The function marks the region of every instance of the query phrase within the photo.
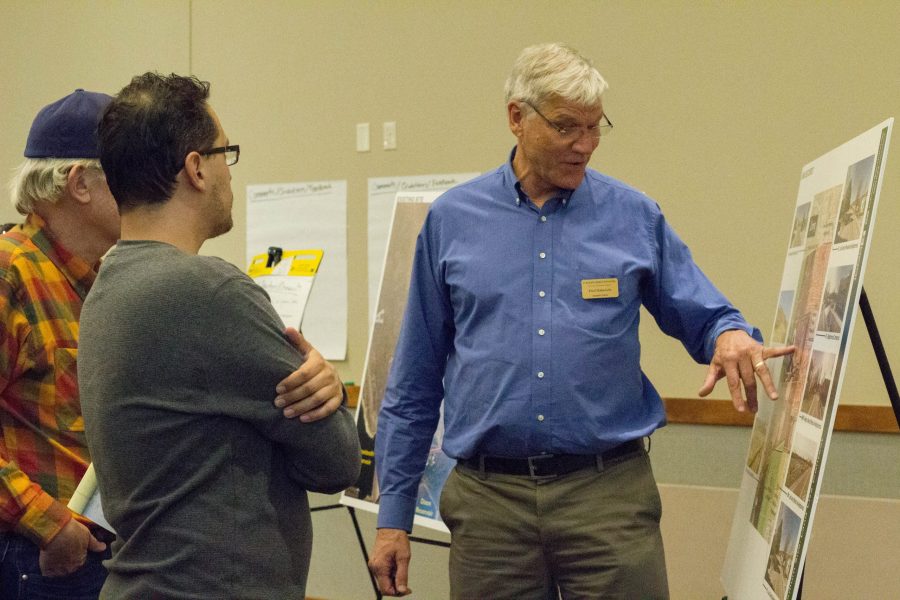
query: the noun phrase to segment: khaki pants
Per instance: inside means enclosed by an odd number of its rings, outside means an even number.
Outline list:
[[[441,517],[451,531],[450,568],[451,597],[455,600],[627,599],[669,598],[660,526],[661,502],[646,452],[598,468],[588,468],[557,478],[533,479],[529,477],[485,473],[458,465],[449,476],[440,500]]]

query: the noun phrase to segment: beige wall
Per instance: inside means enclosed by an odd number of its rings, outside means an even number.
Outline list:
[[[338,366],[346,379],[360,381],[367,339],[366,178],[371,177],[488,170],[504,160],[514,141],[505,124],[501,84],[520,48],[539,41],[564,40],[591,56],[612,85],[604,104],[617,129],[597,150],[592,165],[639,188],[656,198],[705,271],[766,335],[770,330],[801,166],[900,111],[900,46],[896,39],[900,2],[837,2],[545,1],[306,1],[168,0],[73,2],[0,0],[0,172],[4,177],[19,162],[29,124],[38,108],[79,87],[115,93],[133,75],[149,69],[195,74],[213,83],[213,102],[231,139],[242,145],[241,163],[234,169],[235,231],[206,245],[204,251],[244,266],[246,184],[335,179],[348,180],[349,296],[349,358]],[[897,141],[889,160],[865,284],[890,355],[900,365],[900,311],[893,309],[900,290],[895,264],[900,254],[900,169]],[[644,330],[645,368],[664,396],[694,397],[705,369],[692,363],[678,344],[654,332],[652,325]],[[355,561],[355,543],[342,510],[317,514],[317,543],[310,594],[350,598],[329,573],[335,561]],[[886,395],[861,320],[854,337],[841,401],[862,404],[887,404]],[[443,556],[441,549],[417,548],[420,588],[442,590]],[[746,448],[746,435],[732,432],[709,438],[702,434],[683,440],[683,449],[716,456],[717,448]],[[691,463],[659,473],[662,482],[739,476],[741,456],[699,476]],[[674,580],[688,575],[672,553],[700,552],[718,572],[721,557],[689,542],[669,548]],[[896,442],[847,440],[857,451],[851,464],[881,461],[865,451],[874,445],[896,455]],[[398,150],[381,151],[380,124],[389,120],[398,122]],[[372,123],[372,152],[355,153],[355,123]],[[858,494],[900,497],[900,490],[885,491],[883,485]],[[12,220],[15,214],[6,202],[0,206],[0,221]],[[818,581],[839,578],[836,569],[819,572]],[[365,589],[364,571],[346,576]],[[671,511],[693,525],[696,514]],[[850,552],[866,552],[864,540]]]
[[[0,0],[0,172],[7,173],[20,160],[24,139],[36,109],[79,86],[114,92],[144,69],[195,73],[213,83],[213,101],[231,138],[242,145],[241,163],[234,171],[236,230],[205,245],[205,250],[243,266],[246,184],[329,179],[349,180],[349,358],[338,366],[346,379],[360,381],[367,338],[366,233],[366,177],[488,170],[501,162],[514,141],[505,124],[501,84],[517,52],[529,42],[567,40],[593,59],[612,85],[605,105],[617,128],[596,152],[593,166],[633,184],[656,198],[708,274],[765,333],[769,333],[801,166],[895,113],[900,105],[900,45],[894,42],[900,7],[896,2],[827,3],[811,2],[776,3],[612,2],[401,1],[379,2],[242,1],[34,2]],[[891,261],[900,254],[900,237],[891,234],[900,220],[900,171],[890,157],[866,282],[890,355],[900,356],[900,312],[889,310],[900,289]],[[665,396],[694,396],[704,369],[692,364],[678,345],[646,327],[645,367]],[[888,401],[861,325],[854,339],[842,401],[882,405]],[[398,122],[399,149],[380,150],[380,124],[388,119]],[[354,148],[356,122],[371,122],[373,151],[360,155]],[[0,219],[12,219],[15,213],[4,203]]]

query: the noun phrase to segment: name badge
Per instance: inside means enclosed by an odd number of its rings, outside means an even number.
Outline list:
[[[581,281],[583,299],[617,298],[619,294],[617,278],[605,278],[603,279],[585,279]]]

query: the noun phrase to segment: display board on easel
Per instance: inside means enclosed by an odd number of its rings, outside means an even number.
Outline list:
[[[420,192],[400,192],[396,196],[375,315],[371,330],[357,409],[357,424],[362,450],[362,470],[357,484],[343,493],[340,503],[377,513],[379,495],[374,466],[374,440],[379,412],[405,309],[417,237],[431,204],[443,192],[437,191]],[[419,487],[416,509],[415,524],[447,532],[438,512],[440,491],[455,462],[441,452],[443,425],[440,421],[426,463],[425,473]]]
[[[874,223],[893,122],[891,118],[803,167],[769,346],[795,345],[794,355],[769,361],[779,393],[778,402],[761,401],[753,428],[722,577],[729,599],[792,599],[797,597],[850,345]]]

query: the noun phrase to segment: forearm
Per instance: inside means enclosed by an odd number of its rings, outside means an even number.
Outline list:
[[[48,494],[38,485],[30,480],[27,475],[10,463],[5,463],[0,471],[0,518],[6,529],[24,536],[42,548],[47,545],[72,518],[71,511],[63,504]]]
[[[334,413],[325,419],[311,423],[285,422],[293,431],[287,444],[283,445],[290,465],[290,474],[293,479],[307,490],[322,493],[335,493],[342,490],[356,482],[361,466],[359,441],[355,421],[349,411],[343,405]]]
[[[433,415],[419,420],[407,414],[415,407],[420,407],[420,403],[413,403],[409,406],[404,403],[397,404],[399,400],[390,392],[386,396],[379,419],[378,429],[375,439],[375,460],[380,491],[378,527],[411,530],[418,490],[438,421],[439,405],[433,411]]]

